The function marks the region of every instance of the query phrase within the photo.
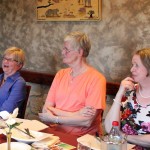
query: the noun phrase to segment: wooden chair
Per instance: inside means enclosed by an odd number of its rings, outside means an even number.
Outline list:
[[[117,83],[113,82],[107,82],[106,87],[106,95],[111,95],[115,96],[117,93],[119,89],[120,85],[120,83],[116,82]]]
[[[30,85],[26,85],[26,97],[22,104],[21,105],[19,109],[19,113],[18,118],[20,118],[24,119],[25,115],[26,107],[28,102],[29,94],[30,94],[31,86]]]

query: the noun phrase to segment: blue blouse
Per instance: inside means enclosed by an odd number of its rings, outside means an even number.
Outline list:
[[[21,77],[19,72],[17,72],[11,76],[8,77],[2,86],[0,86],[0,111],[5,111],[3,110],[10,112],[11,114],[16,107],[20,107],[21,103],[22,103],[26,96],[26,84],[25,80]],[[2,82],[4,75],[4,73],[0,75],[0,82]]]

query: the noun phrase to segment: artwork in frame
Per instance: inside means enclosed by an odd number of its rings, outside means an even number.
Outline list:
[[[103,0],[37,0],[37,20],[40,21],[97,21],[101,20],[101,12],[102,14],[101,7],[102,3],[100,2]]]

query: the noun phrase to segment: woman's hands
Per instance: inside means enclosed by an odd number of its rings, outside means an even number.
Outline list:
[[[39,113],[39,117],[42,121],[47,122],[53,122],[55,121],[55,117],[59,114],[59,110],[53,107],[49,106],[45,109],[47,110],[42,113]],[[85,106],[85,107],[81,109],[77,112],[79,116],[80,115],[86,117],[91,117],[96,115],[96,109],[94,107],[90,106]],[[70,115],[70,116],[74,116],[72,115],[74,114]]]
[[[95,115],[96,113],[96,109],[94,107],[90,106],[85,106],[85,107],[79,110],[79,114],[85,117],[90,117]]]
[[[134,80],[130,77],[129,77],[125,78],[125,79],[121,81],[120,87],[118,93],[118,94],[122,95],[127,91],[135,90],[134,89]]]
[[[48,112],[39,113],[39,118],[43,121],[49,123],[49,122],[54,123],[55,121],[55,117],[52,113],[51,111],[46,111]]]
[[[43,121],[47,123],[58,123],[58,122],[62,124],[64,124],[76,126],[84,126],[89,127],[93,121],[93,120],[97,114],[98,112],[99,111],[94,108],[90,106],[87,106],[83,108],[78,111],[74,112],[69,112],[63,111],[54,107],[50,106],[47,106],[44,112],[43,113],[39,113],[39,118]]]
[[[67,113],[62,111],[62,110],[55,108],[51,106],[47,106],[46,109],[47,111],[45,112],[49,112],[55,116],[68,116],[81,115],[85,117],[90,117],[96,115],[96,109],[94,107],[90,106],[86,106],[78,111],[76,112],[67,112]]]

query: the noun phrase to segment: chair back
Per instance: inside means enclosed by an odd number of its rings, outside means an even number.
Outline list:
[[[25,115],[26,107],[27,107],[28,99],[30,94],[31,86],[30,85],[26,85],[26,97],[22,104],[21,105],[19,109],[19,113],[18,118],[20,118],[24,119]]]

